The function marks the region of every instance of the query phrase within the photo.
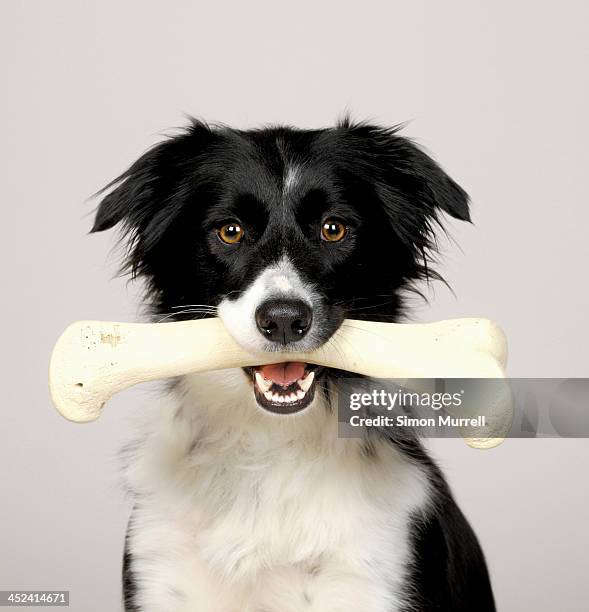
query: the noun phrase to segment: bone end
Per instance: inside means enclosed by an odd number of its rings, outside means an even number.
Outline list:
[[[94,323],[90,321],[80,321],[69,325],[59,338],[53,350],[49,365],[49,388],[52,400],[59,413],[65,418],[73,422],[81,423],[96,420],[100,415],[107,399],[101,395],[97,394],[94,387],[91,383],[91,356],[96,349],[91,331]]]

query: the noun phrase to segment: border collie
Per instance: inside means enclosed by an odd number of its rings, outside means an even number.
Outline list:
[[[304,612],[491,611],[495,609],[486,564],[475,535],[456,504],[442,474],[413,434],[397,438],[385,429],[368,431],[354,439],[339,438],[334,394],[345,373],[291,361],[285,364],[193,374],[174,380],[129,454],[126,476],[135,501],[127,534],[123,573],[125,610],[147,612]],[[427,267],[435,248],[434,233],[443,213],[469,221],[468,196],[429,156],[395,129],[345,120],[330,129],[303,130],[286,127],[241,130],[194,121],[184,130],[152,148],[103,191],[92,231],[99,232],[120,225],[127,249],[126,270],[144,279],[152,321],[219,316],[235,340],[249,351],[309,351],[323,344],[346,318],[396,321],[403,315],[403,294],[421,279],[438,275]]]

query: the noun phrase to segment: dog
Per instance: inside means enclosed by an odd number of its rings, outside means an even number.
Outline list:
[[[493,611],[495,606],[486,563],[476,537],[456,503],[440,471],[416,435],[394,436],[388,430],[370,428],[354,439],[338,437],[335,397],[338,382],[350,374],[295,362],[187,375],[173,381],[126,455],[126,479],[135,501],[128,527],[123,565],[124,606],[127,612],[366,612]],[[192,120],[186,128],[152,148],[102,191],[92,233],[119,226],[127,249],[124,270],[144,280],[150,319],[156,322],[218,316],[238,343],[251,352],[314,350],[331,337],[345,318],[398,322],[405,313],[404,297],[421,279],[440,278],[431,267],[436,231],[445,214],[469,222],[469,196],[422,149],[400,133],[401,127],[388,128],[344,119],[332,128],[307,130],[281,126],[242,130]]]

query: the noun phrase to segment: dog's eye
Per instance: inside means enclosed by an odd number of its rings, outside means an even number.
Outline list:
[[[224,243],[232,245],[237,244],[243,239],[244,235],[244,231],[238,222],[229,222],[224,225],[217,230],[217,233],[219,237]]]
[[[348,230],[346,226],[340,221],[336,219],[328,219],[323,222],[321,230],[321,236],[323,240],[330,242],[338,242],[342,240],[346,235]]]

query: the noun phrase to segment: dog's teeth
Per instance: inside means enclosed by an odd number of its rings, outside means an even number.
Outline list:
[[[293,402],[297,401],[297,396],[293,391],[289,397],[290,401]]]
[[[264,393],[268,391],[272,385],[272,381],[266,381],[263,377],[259,372],[255,372],[255,379],[258,386],[260,390]]]
[[[304,398],[306,394],[306,392],[300,389],[296,392],[296,396],[299,400]]]
[[[280,401],[280,397],[278,393],[276,393],[272,395],[272,401],[276,403],[278,403]]]
[[[272,400],[273,395],[271,391],[270,392],[269,390],[264,393],[264,397],[269,401],[273,401]]]
[[[313,371],[308,374],[306,378],[302,379],[301,378],[298,382],[299,387],[305,392],[308,391],[311,386],[313,382],[315,373]]]
[[[278,402],[280,403],[284,403],[285,401],[285,397],[281,395],[278,395]]]

